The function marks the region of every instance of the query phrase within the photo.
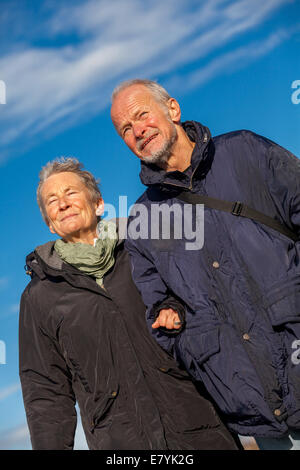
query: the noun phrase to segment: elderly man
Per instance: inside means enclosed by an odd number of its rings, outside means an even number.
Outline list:
[[[300,281],[300,190],[300,161],[286,150],[268,139],[245,130],[233,132],[212,138],[208,129],[198,122],[190,121],[182,123],[180,105],[161,86],[148,80],[133,80],[117,86],[112,97],[111,117],[117,132],[141,162],[141,180],[148,188],[138,201],[138,210],[133,211],[128,231],[127,247],[131,256],[133,277],[147,307],[147,320],[157,341],[183,364],[196,380],[201,380],[224,414],[230,429],[242,435],[255,435],[261,448],[300,448]],[[169,209],[170,236],[165,236],[165,225],[154,227],[158,207]],[[190,244],[190,230],[182,230],[182,236],[178,236],[178,227],[190,225],[204,234],[203,243]],[[200,203],[204,203],[204,224],[198,223],[201,218]],[[143,232],[141,237],[137,232],[137,219]]]

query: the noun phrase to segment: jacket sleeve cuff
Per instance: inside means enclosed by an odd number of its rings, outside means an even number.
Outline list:
[[[152,316],[155,321],[159,314],[162,309],[167,309],[171,308],[178,313],[181,323],[181,327],[177,329],[168,329],[164,327],[160,327],[158,331],[171,335],[175,335],[179,333],[184,329],[185,325],[185,309],[184,305],[172,296],[168,296],[165,300],[154,305],[152,309]]]

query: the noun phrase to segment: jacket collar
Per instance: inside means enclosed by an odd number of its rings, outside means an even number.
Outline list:
[[[182,186],[184,188],[188,188],[191,183],[191,173],[187,170],[183,172],[177,171],[167,172],[156,165],[143,162],[141,162],[141,168],[140,177],[143,184],[147,186],[165,184]],[[206,150],[211,139],[211,135],[209,129],[198,122],[192,121],[187,121],[182,124],[182,126],[191,141],[192,140],[196,144],[193,151],[191,159],[191,165],[192,175],[200,167],[204,168],[207,158],[208,152],[204,151]]]
[[[51,241],[39,246],[31,253],[26,258],[26,272],[32,276],[34,272],[40,279],[44,279],[48,276],[57,277],[63,277],[66,281],[75,286],[82,288],[86,288],[97,292],[109,298],[111,297],[101,288],[95,283],[91,281],[90,277],[84,274],[74,267],[64,262],[57,253],[54,247],[55,241]],[[124,244],[125,228],[127,225],[127,218],[121,218],[115,220],[119,237],[117,244],[116,249],[120,248]]]

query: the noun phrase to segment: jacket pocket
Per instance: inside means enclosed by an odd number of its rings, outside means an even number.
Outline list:
[[[300,352],[299,348],[300,340],[300,278],[288,284],[284,283],[274,285],[266,297],[265,306],[272,326],[279,336],[282,342],[283,352],[280,358],[282,362],[281,368],[284,369],[286,382],[290,391],[296,398],[293,403],[299,403],[300,399]],[[293,416],[289,422],[292,427],[293,424]]]
[[[276,327],[291,322],[300,322],[300,276],[289,279],[284,282],[278,282],[271,287],[264,298],[264,305],[266,309],[272,325]]]
[[[112,389],[106,392],[95,408],[92,418],[90,432],[94,432],[95,429],[103,424],[106,417],[108,417],[108,413],[118,396],[119,392],[119,384],[112,391]],[[107,421],[105,424],[108,425]],[[112,419],[109,420],[112,421]]]
[[[219,328],[217,327],[206,332],[199,334],[187,335],[187,347],[191,355],[197,362],[200,365],[206,361],[210,357],[215,354],[219,352],[220,348],[219,337]]]
[[[222,412],[226,415],[229,422],[237,424],[249,420],[256,423],[263,422],[265,414],[269,412],[268,407],[262,399],[264,391],[259,381],[255,370],[245,349],[234,328],[226,323],[220,326],[213,325],[206,331],[193,331],[191,335],[187,335],[181,347],[187,350],[186,363],[195,379],[201,381]]]

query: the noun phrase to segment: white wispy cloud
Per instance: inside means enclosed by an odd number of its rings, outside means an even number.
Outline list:
[[[291,0],[240,0],[236,1],[222,0],[176,2],[172,0],[145,2],[138,0],[87,0],[74,4],[53,2],[43,15],[35,34],[43,38],[47,45],[39,45],[34,35],[34,28],[30,29],[30,17],[27,21],[28,34],[22,42],[16,32],[16,44],[3,53],[0,60],[0,78],[6,82],[7,104],[1,106],[0,123],[3,130],[0,137],[0,143],[4,150],[2,157],[8,155],[7,150],[22,141],[23,146],[32,141],[43,132],[58,132],[100,111],[108,105],[113,86],[121,79],[137,76],[156,78],[172,72],[178,68],[199,59],[208,60],[211,54],[218,54],[217,58],[182,81],[188,79],[190,86],[198,86],[242,57],[245,63],[256,58],[251,46],[228,53],[220,52],[224,46],[260,25],[280,7]],[[276,31],[273,38],[262,37],[255,45],[263,55],[276,46]],[[281,30],[281,41],[285,35]]]
[[[180,81],[184,80],[185,88],[186,91],[201,85],[220,73],[232,73],[232,71],[240,68],[265,55],[284,41],[293,32],[282,30],[278,30],[277,32],[272,34],[262,41],[254,41],[246,46],[238,48],[217,58],[212,60],[198,70],[186,76],[182,75],[179,77],[174,76],[170,81],[169,85],[174,87],[179,86]]]
[[[20,304],[16,302],[17,303],[13,303],[6,305],[5,304],[1,306],[0,313],[0,322],[1,322],[14,316],[17,314],[19,314],[20,308]]]
[[[0,401],[1,401],[9,397],[20,390],[21,388],[20,383],[18,382],[11,385],[4,387],[1,389],[0,390]]]
[[[30,438],[28,428],[26,424],[21,424],[21,425],[12,429],[8,429],[0,432],[0,450],[31,450]]]
[[[8,286],[9,282],[9,278],[4,276],[5,277],[0,277],[0,289],[4,289]]]
[[[18,313],[20,308],[20,304],[18,303],[13,303],[15,304],[11,304],[9,308],[9,312],[10,314],[14,314]]]

